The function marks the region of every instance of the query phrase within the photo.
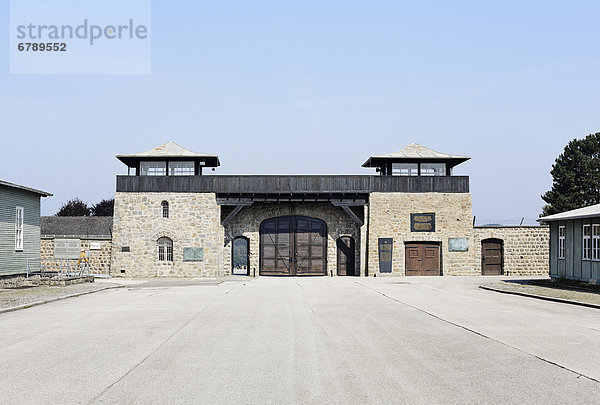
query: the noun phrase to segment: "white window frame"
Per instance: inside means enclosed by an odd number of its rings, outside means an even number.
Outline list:
[[[170,238],[166,237],[162,237],[158,239],[157,243],[158,257],[158,261],[165,262],[173,262],[173,242]]]
[[[392,163],[392,175],[407,176],[418,176],[419,174],[418,163]]]
[[[600,224],[593,224],[592,227],[592,260],[599,261],[600,259]]]
[[[590,260],[591,258],[591,225],[589,224],[584,224],[582,228],[582,260]]]
[[[423,176],[446,176],[446,172],[447,172],[445,163],[420,163],[421,170],[420,175]]]
[[[140,161],[140,176],[167,176],[167,165],[166,161]]]
[[[193,161],[170,161],[168,164],[168,168],[169,176],[191,176],[195,174],[195,165]]]
[[[558,259],[565,259],[565,254],[566,244],[565,240],[566,230],[565,226],[558,226],[558,250],[557,255]],[[562,234],[561,236],[561,232],[562,230]]]
[[[15,213],[15,251],[23,251],[23,244],[24,246],[23,239],[24,239],[23,232],[24,212],[24,208],[20,206],[16,206]]]

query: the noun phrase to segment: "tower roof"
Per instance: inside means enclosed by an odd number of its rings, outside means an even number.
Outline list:
[[[470,159],[470,157],[466,156],[449,154],[438,152],[416,143],[412,143],[404,148],[396,152],[380,155],[371,156],[362,166],[365,167],[378,167],[382,164],[388,162],[441,161],[449,163],[454,166]]]
[[[206,161],[206,166],[221,166],[217,155],[199,153],[188,150],[173,142],[169,141],[169,142],[147,151],[133,154],[122,154],[115,156],[120,160],[127,165],[131,166],[136,162],[143,160],[202,160]]]

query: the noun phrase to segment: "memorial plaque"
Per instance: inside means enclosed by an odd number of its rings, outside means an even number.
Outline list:
[[[69,259],[78,258],[80,253],[80,239],[60,239],[56,238],[58,239],[54,239],[54,259]]]
[[[411,232],[435,232],[435,213],[422,213],[420,214],[411,214]]]
[[[379,263],[379,269],[380,273],[392,273],[392,262],[393,242],[393,238],[378,238]]]
[[[203,261],[204,257],[204,249],[202,248],[184,247],[183,250],[183,261]]]
[[[90,242],[90,250],[101,250],[101,243],[99,242]]]
[[[466,238],[449,238],[448,241],[448,246],[449,246],[448,250],[451,252],[464,252],[468,251],[468,239]]]

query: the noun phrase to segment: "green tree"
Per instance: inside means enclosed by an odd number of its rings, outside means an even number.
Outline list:
[[[113,216],[114,212],[114,199],[104,199],[91,207],[91,216]]]
[[[600,132],[589,135],[583,139],[575,139],[569,142],[562,153],[556,160],[551,171],[553,178],[553,184],[551,190],[545,193],[541,198],[548,204],[543,207],[543,216],[549,215],[600,203]]]
[[[59,210],[55,215],[58,216],[90,216],[91,211],[87,204],[77,198],[70,200],[63,204]]]

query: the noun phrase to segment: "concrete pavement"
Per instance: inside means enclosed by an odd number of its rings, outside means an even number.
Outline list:
[[[0,403],[335,403],[600,403],[600,310],[498,294],[477,288],[484,278],[265,278],[186,286],[154,283],[98,293],[0,315]]]

